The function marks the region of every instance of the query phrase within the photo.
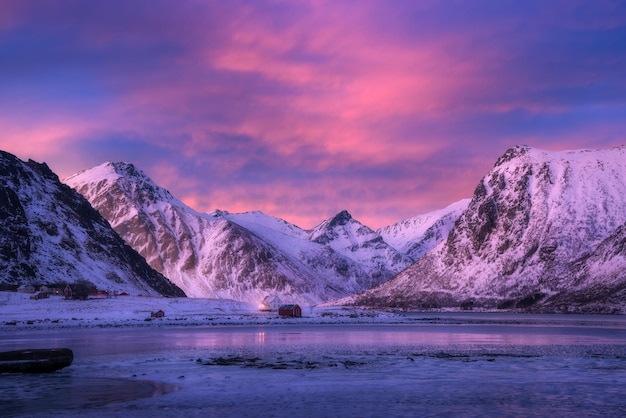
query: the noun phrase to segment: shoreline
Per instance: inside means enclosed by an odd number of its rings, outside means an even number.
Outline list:
[[[299,318],[280,317],[276,312],[260,311],[248,303],[220,299],[156,298],[141,296],[128,296],[105,299],[91,299],[83,301],[69,300],[55,296],[41,300],[30,300],[29,295],[13,292],[0,292],[0,332],[16,332],[41,330],[87,328],[136,328],[224,326],[310,324],[432,324],[436,323],[465,324],[532,324],[535,318],[543,324],[547,321],[556,325],[578,323],[589,326],[601,321],[605,324],[608,317],[616,323],[626,322],[626,316],[617,314],[555,313],[541,313],[510,311],[473,311],[436,310],[413,312],[394,312],[345,306],[309,306],[303,308],[303,316]],[[151,317],[152,312],[162,310],[165,316],[158,318]]]

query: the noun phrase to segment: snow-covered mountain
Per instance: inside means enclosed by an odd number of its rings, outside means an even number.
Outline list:
[[[570,264],[568,270],[563,278],[562,290],[542,301],[545,310],[568,312],[584,311],[609,313],[614,312],[625,313],[623,308],[626,303],[626,224],[624,224],[598,246],[594,252]]]
[[[24,284],[63,286],[84,278],[101,289],[147,295],[184,296],[183,292],[162,275],[149,267],[143,258],[123,241],[111,228],[107,221],[94,210],[86,199],[59,181],[58,177],[44,164],[39,164],[31,160],[24,162],[9,153],[0,152],[0,285],[13,286]]]
[[[386,242],[401,252],[416,260],[420,258],[448,236],[458,218],[467,208],[471,199],[464,199],[450,205],[445,208],[413,217],[386,227],[380,228],[377,232]]]
[[[385,243],[379,235],[353,218],[347,211],[342,211],[334,217],[321,223],[310,231],[306,231],[281,219],[275,218],[257,211],[235,214],[219,211],[218,215],[243,227],[261,237],[290,259],[302,264],[308,269],[312,271],[316,282],[322,278],[332,278],[331,282],[324,285],[333,288],[338,288],[338,284],[350,294],[364,290],[382,283],[412,263],[411,259],[400,253]]]
[[[624,258],[623,230],[618,230],[626,221],[626,147],[603,150],[588,150],[552,152],[520,146],[509,150],[496,162],[495,166],[480,182],[469,205],[445,240],[410,267],[388,282],[357,297],[356,303],[383,306],[422,308],[445,306],[530,307],[537,309],[555,307],[558,300],[572,300],[591,296],[596,288],[595,300],[607,299],[609,289],[623,289],[626,278],[616,263]]]
[[[147,260],[149,264],[169,278],[192,297],[216,297],[260,302],[266,297],[276,296],[285,301],[313,304],[346,296],[382,283],[410,264],[412,260],[386,244],[379,235],[343,212],[308,232],[283,220],[257,212],[234,214],[223,211],[216,211],[209,214],[199,213],[179,201],[130,163],[106,163],[67,178],[65,182],[85,196],[121,236]]]

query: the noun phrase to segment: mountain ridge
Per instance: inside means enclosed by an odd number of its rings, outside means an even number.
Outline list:
[[[284,299],[309,304],[324,302],[358,292],[381,283],[409,265],[413,260],[386,244],[377,233],[354,219],[346,210],[308,231],[304,230],[281,219],[272,217],[257,211],[235,214],[220,210],[209,213],[199,213],[164,191],[140,170],[125,163],[106,163],[68,177],[65,181],[88,199],[103,215],[126,241],[145,257],[150,265],[171,279],[192,297],[219,297],[258,301],[270,296],[280,296]]]
[[[567,294],[566,279],[576,261],[592,253],[626,221],[626,180],[626,146],[603,150],[546,151],[519,145],[506,151],[476,187],[473,198],[446,239],[414,264],[391,280],[354,298],[355,303],[376,306],[392,306],[414,309],[441,307],[459,307],[465,303],[486,308],[519,304],[539,310],[552,308],[551,297]],[[592,286],[602,281],[593,279],[587,285]]]
[[[183,292],[146,264],[144,259],[127,245],[85,198],[61,182],[45,163],[40,164],[33,161],[23,162],[13,155],[0,150],[0,217],[2,221],[0,231],[0,280],[3,285],[44,284],[62,286],[80,280],[87,279],[102,289],[115,290],[153,295],[184,296]]]

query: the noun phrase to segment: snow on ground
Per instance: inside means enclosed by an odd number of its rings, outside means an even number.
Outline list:
[[[179,298],[144,297],[140,296],[120,296],[109,298],[82,300],[66,300],[62,297],[56,296],[39,300],[30,300],[30,294],[11,292],[0,292],[0,330],[17,328],[40,329],[76,327],[149,326],[192,325],[284,323],[289,321],[308,322],[348,322],[402,321],[400,316],[380,311],[368,311],[340,306],[332,307],[303,306],[303,317],[298,319],[282,318],[275,312],[262,312],[257,305],[225,299]],[[151,314],[160,310],[165,314],[162,318],[153,318]]]
[[[61,298],[32,301],[25,295],[0,291],[0,350],[14,349],[21,343],[32,347],[69,346],[76,352],[72,366],[47,375],[0,375],[0,412],[7,417],[295,417],[534,416],[626,416],[626,318],[617,316],[462,314],[432,314],[398,315],[331,307],[305,307],[303,319],[280,319],[276,314],[258,312],[256,307],[232,301],[127,297],[85,301],[66,301]],[[165,317],[146,321],[151,312],[162,309]]]

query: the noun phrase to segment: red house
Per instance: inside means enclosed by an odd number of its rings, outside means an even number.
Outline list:
[[[302,310],[300,306],[296,304],[286,304],[288,305],[283,305],[279,307],[278,313],[280,316],[295,317],[301,317],[302,315]]]

